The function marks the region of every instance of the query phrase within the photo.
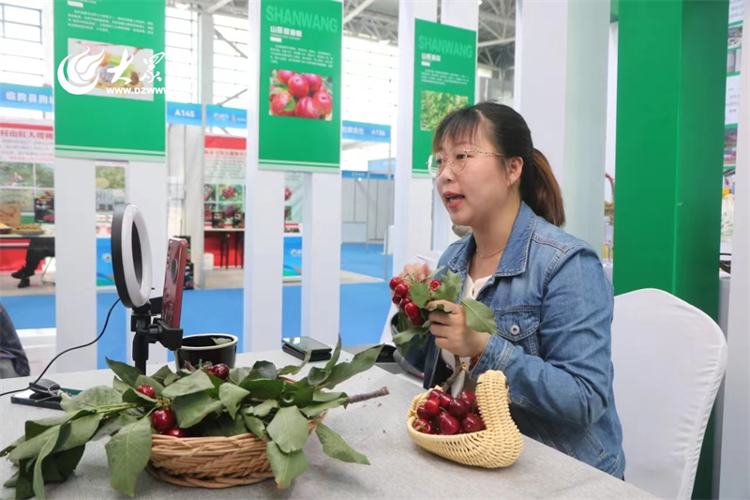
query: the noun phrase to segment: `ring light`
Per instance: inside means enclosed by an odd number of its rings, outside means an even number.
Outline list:
[[[117,292],[125,307],[137,309],[149,304],[150,295],[152,287],[152,264],[150,244],[145,219],[136,206],[128,204],[116,207],[114,215],[112,230],[112,259]]]

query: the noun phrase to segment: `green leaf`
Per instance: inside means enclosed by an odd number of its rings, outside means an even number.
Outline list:
[[[205,417],[211,413],[221,409],[223,405],[221,401],[214,399],[205,392],[201,392],[178,397],[173,400],[171,408],[175,412],[179,427],[185,429],[193,426],[202,421]]]
[[[231,368],[229,374],[229,381],[235,385],[239,385],[249,374],[250,370],[246,368]]]
[[[430,312],[438,311],[439,312],[447,313],[451,313],[451,309],[446,307],[445,305],[441,303],[442,304],[438,304],[434,307],[428,310]]]
[[[347,394],[342,392],[317,391],[316,391],[313,395],[313,401],[317,403],[321,403],[328,402],[338,399],[347,397]]]
[[[26,440],[32,439],[50,428],[64,424],[72,419],[90,413],[86,411],[74,413],[68,413],[48,418],[36,420],[30,420],[25,422],[25,436]]]
[[[325,370],[331,371],[338,362],[340,357],[341,347],[341,338],[339,334],[337,344],[335,348],[332,356],[325,366]],[[317,385],[316,383],[311,385]]]
[[[228,411],[233,420],[243,399],[248,396],[250,392],[235,385],[229,383],[225,383],[220,386],[219,397],[221,401]]]
[[[49,428],[40,434],[31,439],[25,441],[12,450],[8,456],[8,460],[18,465],[21,460],[37,456],[43,447],[52,435],[57,434],[59,435],[60,425]]]
[[[154,378],[145,376],[141,374],[136,381],[136,388],[142,385],[147,385],[152,387],[155,391],[156,396],[160,397],[164,388],[164,386]]]
[[[288,487],[293,479],[306,471],[309,467],[309,463],[303,451],[298,451],[288,454],[283,452],[274,440],[267,443],[267,453],[271,467],[275,477],[276,483],[278,488],[283,489]]]
[[[62,438],[55,451],[65,451],[85,445],[96,432],[103,415],[98,414],[89,415],[73,420],[67,424],[69,431],[63,434],[63,440]]]
[[[26,460],[19,465],[19,475],[16,486],[16,498],[17,500],[30,498],[34,496],[33,483],[32,485],[33,477],[33,471],[35,462],[35,459]]]
[[[131,388],[131,387],[115,376],[114,378],[113,376],[113,387],[118,393],[122,394],[126,391]]]
[[[305,357],[301,365],[297,366],[298,365],[289,365],[278,370],[277,376],[292,375],[296,375],[309,361],[311,357],[312,351],[306,351]]]
[[[272,410],[277,408],[280,406],[276,400],[268,399],[257,405],[247,408],[246,414],[251,414],[257,417],[262,418],[266,417]]]
[[[348,399],[346,396],[341,398],[337,399],[312,405],[301,409],[302,413],[304,413],[308,418],[312,418],[316,417],[325,411],[334,408],[342,406],[347,404]]]
[[[442,285],[435,290],[432,294],[434,300],[445,300],[454,303],[458,300],[461,286],[461,280],[459,276],[450,270],[448,270],[441,278]]]
[[[264,439],[265,430],[265,426],[262,421],[258,418],[250,415],[243,415],[243,418],[246,428],[260,439]]]
[[[153,379],[159,382],[163,387],[166,377],[173,373],[168,365],[164,365],[154,374],[152,376]]]
[[[422,310],[431,299],[431,296],[429,287],[426,283],[418,282],[411,285],[409,289],[409,295],[414,303]]]
[[[150,457],[152,444],[151,429],[149,419],[145,417],[135,423],[122,428],[105,446],[111,477],[111,487],[133,498],[136,480],[138,475],[146,466]]]
[[[469,328],[479,332],[485,332],[494,335],[498,333],[493,311],[488,307],[482,303],[472,299],[464,298],[461,302],[465,312],[466,320],[466,324]]]
[[[220,431],[220,435],[226,437],[231,437],[236,435],[243,434],[247,432],[242,415],[239,415],[239,418],[235,419],[231,418],[227,413],[222,413],[216,421],[210,423],[212,426],[217,427]]]
[[[216,388],[206,372],[202,370],[197,370],[189,376],[182,378],[165,388],[162,393],[162,397],[167,398],[174,398],[181,396],[198,393]]]
[[[137,368],[121,362],[112,360],[105,358],[108,366],[122,381],[132,387],[137,387],[136,383],[138,376],[143,375]]]
[[[307,377],[308,382],[312,386],[318,386],[323,384],[327,380],[331,373],[331,371],[327,369],[316,367],[311,368]]]
[[[170,386],[182,378],[181,374],[177,373],[172,373],[166,376],[163,386],[168,387]]]
[[[40,451],[36,459],[34,467],[33,488],[35,494],[39,500],[45,500],[44,476],[42,470],[42,465],[46,457],[51,454],[57,444],[60,435],[61,427],[57,427],[48,437]]]
[[[129,389],[122,394],[122,398],[124,402],[132,403],[140,405],[147,403],[154,406],[157,402],[157,400],[149,397],[131,388],[127,388]]]
[[[67,479],[77,467],[82,457],[85,450],[85,444],[62,452],[55,453],[54,457],[58,472],[65,479]]]
[[[256,371],[262,375],[262,377],[271,380],[275,380],[277,377],[277,370],[274,364],[270,362],[266,361],[257,361],[253,367],[253,371]]]
[[[399,332],[405,331],[410,329],[414,327],[413,326],[408,318],[403,312],[399,311],[397,315],[397,321],[396,330]]]
[[[83,409],[88,410],[99,411],[108,406],[122,404],[122,396],[113,388],[105,386],[99,386],[86,390],[72,398],[63,398],[61,402],[62,408],[69,413],[74,413]]]
[[[312,404],[315,387],[306,387],[302,388],[298,388],[295,393],[294,391],[294,396],[292,400],[293,405],[299,408],[307,406]]]
[[[19,472],[15,472],[13,476],[6,481],[3,485],[4,488],[15,488],[18,482],[19,474]]]
[[[264,400],[267,399],[274,399],[278,400],[281,397],[285,384],[282,380],[249,380],[245,379],[240,385],[243,389],[250,391],[252,398]]]
[[[354,356],[351,362],[347,363],[341,363],[335,366],[331,372],[331,374],[328,378],[324,387],[330,389],[354,376],[371,368],[375,363],[383,347],[382,344],[361,352]]]
[[[403,331],[396,334],[392,337],[393,342],[398,346],[408,345],[414,336],[421,334],[420,330],[413,327],[407,330]]]
[[[302,449],[309,436],[308,425],[307,419],[301,414],[298,408],[294,406],[279,409],[279,410],[267,428],[268,433],[284,453],[290,453]]]
[[[320,422],[316,429],[316,433],[323,447],[324,452],[331,457],[349,463],[357,463],[366,465],[370,464],[366,456],[353,449],[337,434]]]
[[[103,437],[110,436],[118,431],[128,423],[132,422],[125,422],[124,417],[126,416],[122,416],[112,416],[102,423],[101,425],[91,438],[90,441],[96,441],[103,438]]]

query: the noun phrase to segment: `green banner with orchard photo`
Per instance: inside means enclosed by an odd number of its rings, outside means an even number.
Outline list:
[[[341,108],[342,3],[334,0],[312,1],[262,0],[261,9],[259,138],[259,169],[339,173],[340,165]]]
[[[451,111],[474,103],[475,95],[476,53],[476,32],[464,29],[416,19],[415,30],[414,83],[412,171],[414,177],[422,177],[429,176],[427,161],[432,151],[432,140],[434,132],[441,120]]]
[[[165,0],[54,0],[55,118],[55,152],[57,156],[113,160],[165,161],[166,104],[165,87]]]

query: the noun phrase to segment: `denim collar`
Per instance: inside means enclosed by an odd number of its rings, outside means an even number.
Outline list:
[[[515,276],[525,272],[527,265],[530,243],[536,224],[536,214],[522,201],[512,230],[505,249],[495,274],[497,276]],[[467,273],[470,260],[475,251],[476,245],[473,233],[460,242],[460,247],[453,258],[448,262],[448,267],[454,272],[462,277]]]

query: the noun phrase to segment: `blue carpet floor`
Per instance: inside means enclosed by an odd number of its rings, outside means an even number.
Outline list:
[[[341,286],[340,332],[344,346],[378,342],[390,307],[390,303],[387,282],[380,283],[350,284]],[[182,325],[185,335],[200,333],[229,333],[240,337],[239,350],[242,353],[243,307],[243,289],[217,289],[185,291],[182,315]],[[12,318],[17,329],[51,328],[55,326],[55,295],[36,296],[4,297],[0,299]],[[106,368],[105,357],[127,362],[127,330],[125,309],[120,303],[113,312],[107,331],[98,345],[98,368]],[[347,244],[342,246],[342,269],[383,279],[384,258],[381,245],[370,245],[369,252],[365,250],[365,245]],[[284,337],[300,335],[301,313],[301,286],[288,286],[283,288],[283,308],[282,331]],[[117,297],[114,293],[98,293],[97,310],[89,312],[97,315],[97,332],[101,331],[109,309]],[[392,261],[389,256],[389,277],[391,273]]]

